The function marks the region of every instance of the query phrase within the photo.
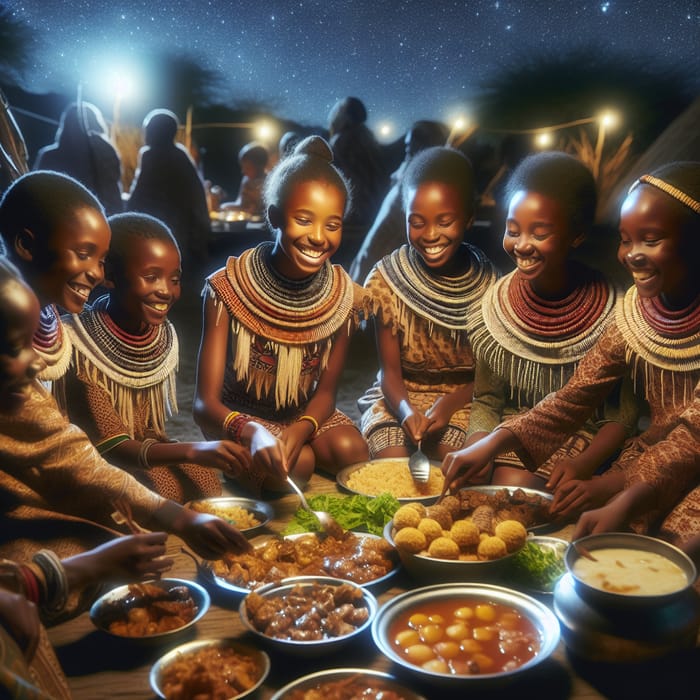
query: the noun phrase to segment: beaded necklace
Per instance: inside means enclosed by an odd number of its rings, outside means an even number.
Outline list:
[[[63,377],[67,371],[70,364],[72,349],[70,340],[67,336],[56,305],[50,304],[41,309],[39,319],[39,325],[33,337],[33,346],[40,358],[45,362],[45,366],[37,376],[42,382],[55,382]]]

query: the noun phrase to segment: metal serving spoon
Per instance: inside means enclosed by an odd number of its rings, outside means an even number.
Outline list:
[[[313,514],[319,522],[323,531],[335,538],[339,539],[343,537],[345,533],[344,529],[328,512],[322,511],[316,511],[311,508],[306,499],[302,491],[288,474],[287,481],[298,496],[300,500],[302,508]]]
[[[417,444],[417,450],[409,457],[408,466],[413,480],[419,483],[425,483],[429,480],[430,474],[430,462],[428,457],[421,451],[421,441],[419,440]]]

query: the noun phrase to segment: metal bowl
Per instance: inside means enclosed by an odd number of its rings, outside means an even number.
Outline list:
[[[586,536],[575,541],[568,549],[565,556],[566,567],[571,575],[575,589],[580,597],[591,604],[606,607],[644,607],[661,605],[683,595],[686,590],[692,586],[697,576],[697,570],[692,560],[678,548],[662,540],[633,533],[604,533]],[[621,548],[656,553],[668,559],[679,567],[685,575],[685,585],[675,591],[658,595],[636,595],[632,593],[613,592],[594,587],[577,576],[574,570],[575,563],[584,556],[576,545],[580,545],[595,556],[595,550],[606,548]]]
[[[206,577],[222,592],[237,596],[244,596],[254,589],[237,585],[220,576],[214,574],[208,566]],[[400,562],[397,560],[394,567],[385,575],[359,585],[369,589],[377,589],[381,587],[392,577],[396,575],[401,566]],[[262,549],[273,536],[259,537],[252,543],[256,551]],[[317,533],[301,533],[284,536],[284,539],[295,540],[304,537],[318,537]],[[376,535],[368,533],[352,533],[357,537],[361,539],[380,540],[385,539]],[[260,590],[259,586],[254,590]]]
[[[284,686],[272,696],[271,700],[285,700],[293,695],[305,691],[318,690],[323,684],[346,682],[356,679],[360,685],[356,697],[360,697],[361,690],[368,689],[386,691],[392,691],[400,696],[404,700],[426,700],[423,696],[419,695],[405,686],[400,684],[396,678],[390,674],[382,672],[359,668],[341,668],[321,671],[304,676]],[[380,697],[378,695],[366,696],[369,697]]]
[[[511,559],[509,578],[510,583],[530,594],[537,595],[551,596],[558,580],[565,574],[564,559],[566,551],[570,544],[567,540],[551,536],[536,535],[527,537],[527,542],[536,545],[544,551],[554,553],[562,565],[561,574],[548,586],[544,586],[530,574],[527,569],[519,565],[517,556]]]
[[[368,496],[377,496],[381,491],[374,493],[351,488],[348,484],[349,479],[356,472],[369,465],[377,465],[387,470],[404,470],[409,475],[408,458],[395,457],[395,458],[376,459],[350,465],[339,471],[336,477],[337,482],[340,487],[351,493]],[[425,505],[429,505],[435,502],[440,494],[440,487],[434,492],[427,492],[424,487],[422,491],[417,491],[416,495],[406,496],[396,496],[397,500],[402,503],[413,502],[419,502]],[[441,462],[431,461],[431,468],[440,470]],[[391,490],[387,488],[384,492]]]
[[[238,699],[250,696],[261,686],[269,674],[271,666],[269,656],[263,651],[230,638],[208,639],[192,641],[181,645],[173,649],[160,658],[152,667],[149,675],[150,685],[155,694],[160,698],[165,698],[163,683],[165,674],[171,665],[176,662],[186,660],[188,656],[209,647],[228,648],[232,649],[239,654],[248,657],[254,661],[258,671],[255,684],[248,689],[230,697]]]
[[[442,559],[422,554],[413,554],[396,547],[393,535],[393,519],[384,527],[384,536],[388,543],[396,548],[402,565],[407,573],[416,580],[428,582],[493,582],[498,580],[507,570],[510,561],[516,552],[509,553],[499,559],[479,561],[467,561]]]
[[[378,649],[404,672],[430,684],[461,688],[467,696],[469,689],[492,686],[508,681],[534,667],[549,657],[555,651],[560,639],[559,621],[546,605],[522,593],[503,587],[484,584],[451,583],[430,586],[410,591],[394,598],[380,608],[371,626],[372,637]],[[533,624],[540,640],[539,650],[536,655],[517,668],[493,673],[457,674],[441,673],[412,664],[400,655],[391,639],[392,628],[399,619],[420,607],[443,601],[464,602],[468,604],[494,602],[510,607]]]
[[[328,586],[339,586],[343,584],[347,584],[360,590],[362,594],[362,603],[360,607],[366,607],[368,611],[368,617],[365,622],[346,635],[309,641],[301,641],[271,637],[260,631],[254,626],[248,615],[247,606],[247,597],[242,600],[239,607],[239,615],[244,626],[266,647],[286,655],[313,658],[334,653],[359,637],[370,628],[378,607],[377,600],[369,591],[354,583],[330,577],[300,576],[285,579],[279,584],[270,584],[257,589],[255,593],[266,598],[274,598],[285,597],[297,586],[310,592],[319,585]]]
[[[196,510],[217,515],[236,527],[248,537],[254,536],[260,533],[274,517],[274,510],[270,504],[263,501],[239,497],[215,497],[195,500],[188,503],[188,507]],[[258,520],[260,524],[250,527],[241,527],[221,513],[226,508],[238,507],[248,512]],[[202,510],[198,510],[197,506],[201,506]]]
[[[113,637],[136,642],[149,643],[169,643],[181,636],[191,628],[203,617],[210,607],[210,597],[205,588],[194,582],[186,580],[173,578],[146,581],[145,583],[167,590],[175,586],[182,586],[187,588],[197,608],[197,612],[194,618],[183,626],[163,632],[141,636],[126,636],[113,633],[109,629],[110,623],[114,621],[125,617],[129,607],[129,600],[131,596],[128,584],[119,586],[104,594],[93,603],[89,613],[90,619],[96,628]]]

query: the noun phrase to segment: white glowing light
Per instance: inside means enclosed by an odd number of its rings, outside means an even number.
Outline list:
[[[535,137],[535,143],[537,147],[543,149],[548,147],[552,145],[553,141],[553,136],[551,132],[539,132]]]

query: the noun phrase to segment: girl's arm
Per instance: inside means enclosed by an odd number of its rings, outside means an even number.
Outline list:
[[[392,333],[391,325],[384,325],[379,318],[375,320],[375,330],[377,347],[381,372],[381,386],[386,404],[389,409],[397,419],[411,440],[416,443],[422,438],[431,421],[411,405],[406,387],[403,379],[400,348],[398,335]]]
[[[445,428],[449,424],[451,419],[455,412],[463,408],[471,402],[474,383],[470,382],[456,386],[453,390],[446,393],[436,399],[431,407],[426,412],[426,417],[433,420],[426,432],[426,434],[437,432]]]

